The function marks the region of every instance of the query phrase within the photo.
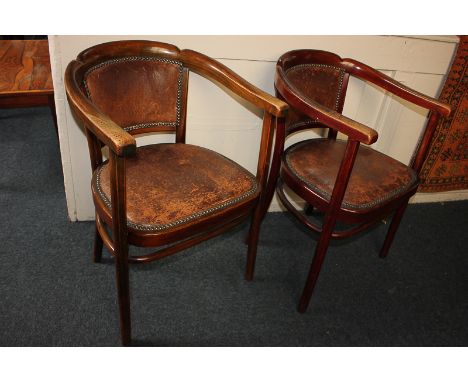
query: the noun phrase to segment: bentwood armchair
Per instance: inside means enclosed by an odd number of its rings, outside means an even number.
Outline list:
[[[131,330],[128,263],[144,263],[159,259],[218,235],[248,218],[252,218],[247,250],[254,256],[256,249],[265,187],[269,170],[269,160],[276,120],[284,115],[288,105],[253,86],[222,64],[200,53],[190,50],[181,50],[170,44],[146,41],[121,41],[102,44],[85,50],[67,66],[65,84],[69,103],[76,116],[84,125],[88,142],[92,171],[92,191],[96,212],[96,229],[94,247],[94,262],[100,262],[103,243],[115,258],[117,286],[120,315],[121,340],[125,346],[131,342]],[[211,150],[185,143],[188,82],[190,70],[225,88],[264,111],[257,171],[255,176],[238,164]],[[170,132],[175,134],[175,143],[158,144],[136,147],[135,135],[153,132]],[[147,255],[133,256],[128,253],[129,244],[144,247],[160,247],[157,251]],[[109,148],[109,160],[104,161],[102,153],[103,145]]]
[[[439,118],[450,113],[450,106],[417,92],[364,64],[351,59],[344,59],[330,52],[315,50],[294,50],[286,53],[279,58],[276,68],[275,85],[278,96],[289,104],[291,108],[284,124],[281,119],[278,127],[271,169],[271,180],[279,174],[276,190],[283,205],[302,223],[311,230],[320,234],[306,283],[298,307],[299,312],[306,311],[331,239],[347,238],[364,230],[377,223],[386,216],[394,214],[380,253],[381,257],[386,257],[410,197],[417,191],[419,183],[418,175]],[[351,75],[370,83],[409,102],[429,110],[428,122],[410,164],[406,165],[369,147],[379,136],[375,130],[342,115],[347,87]],[[327,138],[311,139],[299,142],[284,150],[285,138],[292,133],[311,128],[324,128],[328,133]],[[308,208],[303,211],[295,208],[284,192],[285,184],[305,201]],[[324,215],[322,225],[315,223],[306,212],[312,209]],[[275,184],[272,180],[268,187],[264,212],[274,194]],[[255,258],[251,257],[247,271],[247,279],[253,278]],[[351,228],[335,230],[337,221]],[[346,136],[345,140],[337,139],[338,131]]]

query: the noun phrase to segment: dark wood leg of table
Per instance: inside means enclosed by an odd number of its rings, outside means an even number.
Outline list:
[[[55,104],[54,95],[49,95],[48,98],[48,104],[51,111],[52,116],[54,121],[54,124],[57,136],[58,138],[58,127],[56,111]]]

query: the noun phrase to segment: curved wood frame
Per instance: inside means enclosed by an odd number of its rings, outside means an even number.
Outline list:
[[[405,100],[429,110],[428,122],[422,138],[418,144],[410,164],[411,168],[418,174],[426,155],[429,145],[440,117],[450,115],[450,106],[407,87],[391,78],[364,64],[352,59],[343,59],[336,54],[324,51],[304,49],[287,52],[280,57],[276,65],[275,82],[276,93],[279,98],[285,100],[295,111],[316,121],[315,127],[327,127],[332,132],[338,131],[346,135],[348,139],[346,149],[342,159],[330,200],[325,199],[289,172],[282,156],[285,140],[291,132],[286,129],[284,119],[279,120],[272,162],[270,178],[267,188],[263,211],[265,213],[276,189],[279,197],[285,207],[304,225],[320,235],[306,283],[300,300],[298,309],[301,313],[306,311],[324,259],[331,238],[346,238],[363,231],[373,225],[378,223],[381,218],[394,213],[386,238],[380,253],[380,257],[386,257],[410,197],[416,193],[419,182],[397,197],[390,199],[386,203],[362,210],[351,209],[341,206],[360,144],[370,145],[378,139],[378,133],[370,127],[341,115],[343,103],[338,110],[332,110],[305,96],[289,82],[285,72],[296,65],[308,64],[331,65],[345,71],[345,84],[342,90],[343,102],[349,77],[351,75],[373,84]],[[319,227],[311,222],[288,201],[283,190],[284,183],[310,205],[325,213],[323,226]],[[337,220],[359,225],[340,233],[334,230]],[[249,260],[250,267],[247,271],[248,279],[252,279],[254,270],[255,258]],[[337,133],[331,133],[328,138],[335,139]],[[312,127],[305,125],[296,130],[306,129]],[[273,181],[279,177],[279,182]]]
[[[109,146],[109,158],[112,210],[107,210],[99,197],[94,196],[96,211],[96,231],[94,249],[94,261],[100,262],[102,249],[104,244],[116,258],[116,273],[119,302],[121,338],[124,345],[130,344],[131,334],[128,262],[149,262],[172,254],[215,236],[238,224],[252,214],[252,218],[248,246],[249,258],[255,257],[262,209],[265,197],[264,191],[268,180],[273,138],[278,118],[282,118],[286,113],[288,108],[287,104],[257,88],[217,61],[192,50],[179,50],[175,45],[149,41],[119,41],[101,44],[87,49],[68,65],[65,75],[65,85],[68,101],[75,115],[84,123],[93,173],[103,162],[101,149],[103,145]],[[184,68],[184,86],[187,87],[189,70],[196,73],[218,85],[222,85],[245,100],[264,111],[263,123],[256,178],[260,188],[259,196],[251,201],[228,207],[207,218],[202,218],[167,232],[142,232],[129,229],[126,223],[126,193],[125,158],[136,154],[136,143],[135,138],[98,109],[82,92],[81,87],[87,69],[106,60],[130,56],[157,57],[180,61]],[[161,250],[148,255],[128,258],[128,244],[146,247],[153,246],[167,246]],[[176,131],[176,142],[185,143],[185,107],[182,128]],[[110,228],[112,235],[107,234],[106,225]]]

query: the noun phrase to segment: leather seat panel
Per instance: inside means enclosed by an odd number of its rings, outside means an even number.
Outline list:
[[[355,163],[343,201],[342,206],[354,209],[366,209],[378,206],[404,193],[418,182],[417,174],[410,168],[390,157],[368,147],[361,145],[358,152]],[[294,145],[287,149],[284,155],[284,166],[296,177],[307,184],[310,188],[328,201],[330,200],[336,178],[346,145],[346,141],[335,141],[327,139],[313,139]]]
[[[136,156],[126,159],[127,195],[127,214],[129,227],[139,230],[150,231],[161,231],[217,212],[230,206],[256,198],[259,192],[256,179],[252,174],[236,163],[217,153],[201,147],[187,144],[157,144],[138,148]],[[107,162],[96,170],[93,180],[93,189],[106,205],[110,207],[110,190],[109,167]]]

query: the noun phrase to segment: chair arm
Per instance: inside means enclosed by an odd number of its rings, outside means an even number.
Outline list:
[[[135,154],[136,150],[136,141],[131,135],[95,107],[90,100],[83,95],[78,84],[77,85],[75,74],[81,65],[78,61],[72,61],[67,67],[65,74],[65,87],[68,99],[71,105],[73,110],[77,115],[85,124],[88,129],[102,142],[106,145],[115,153],[119,156],[130,156]]]
[[[179,57],[189,69],[202,76],[214,82],[218,82],[225,86],[239,96],[256,106],[264,110],[277,117],[284,116],[289,108],[286,103],[261,90],[244,79],[227,67],[219,62],[209,57],[197,52],[188,50],[182,50]]]
[[[351,139],[356,140],[369,145],[377,141],[378,137],[378,133],[373,129],[367,126],[342,115],[341,114],[310,99],[300,96],[290,85],[281,70],[277,70],[275,76],[275,85],[277,90],[290,105],[301,113],[321,123],[330,128],[337,130],[346,135]]]
[[[450,106],[431,97],[427,96],[408,87],[386,75],[362,63],[352,59],[344,59],[342,65],[347,72],[357,77],[370,82],[399,97],[422,107],[436,112],[445,117],[446,117],[450,114],[451,110]]]

